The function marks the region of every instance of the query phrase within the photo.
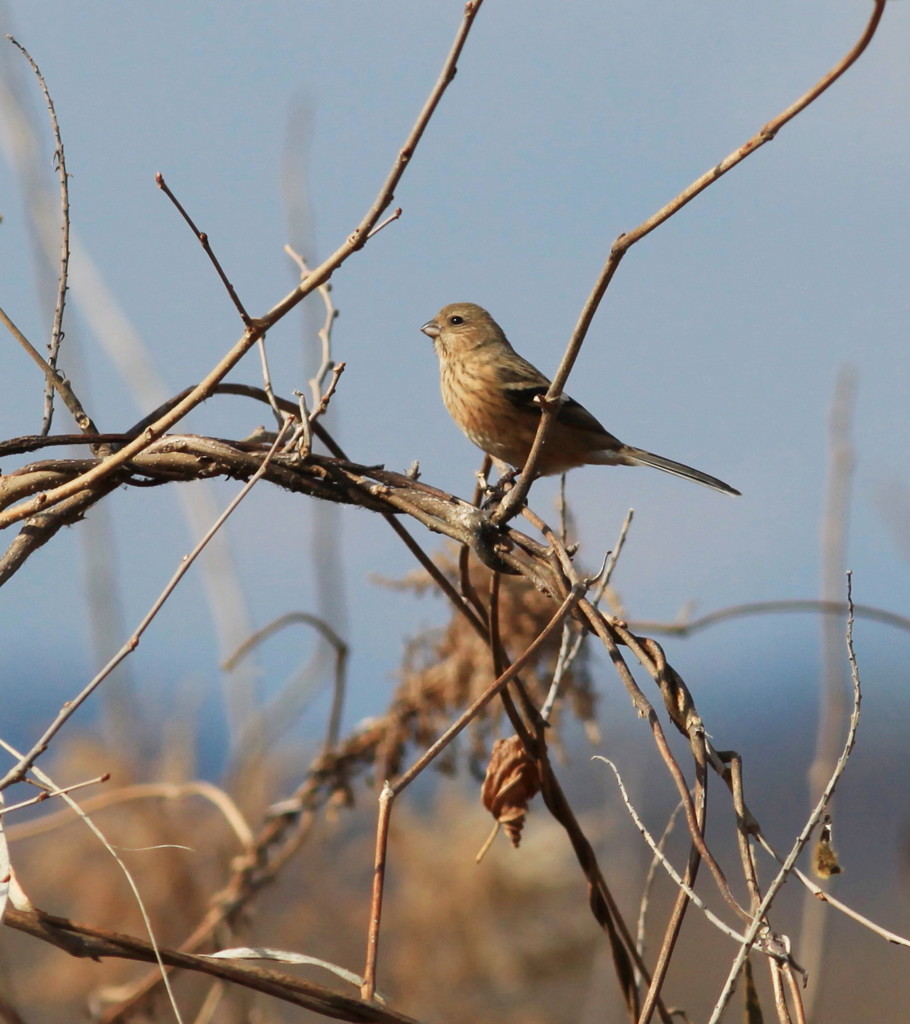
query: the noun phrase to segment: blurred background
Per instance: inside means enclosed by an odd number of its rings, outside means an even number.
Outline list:
[[[585,468],[568,477],[582,566],[597,567],[631,507],[636,515],[614,579],[629,620],[668,621],[745,602],[844,595],[843,570],[851,569],[856,602],[910,615],[910,359],[908,355],[910,5],[889,3],[880,31],[861,60],[804,114],[625,257],[596,318],[567,389],[623,440],[712,472],[743,491],[735,500],[653,471]],[[868,4],[659,5],[490,1],[481,10],[457,72],[394,198],[404,213],[334,275],[333,357],[348,363],[327,422],[352,459],[403,471],[417,459],[425,481],[469,498],[480,456],[451,423],[439,399],[435,354],[418,328],[445,303],[464,299],[486,305],[526,357],[552,373],[615,236],[636,226],[802,94],[854,44],[870,11]],[[313,265],[332,252],[364,216],[437,75],[461,17],[461,2],[394,1],[125,4],[5,1],[0,24],[29,50],[44,72],[61,123],[70,183],[74,252],[62,367],[102,430],[119,431],[207,372],[241,333],[241,323],[199,245],[154,181],[159,171],[208,237],[249,312],[261,314],[293,288],[298,270],[282,249],[289,242]],[[331,651],[304,629],[280,633],[234,674],[218,666],[249,633],[289,610],[322,615],[351,647],[343,730],[384,709],[409,640],[448,619],[443,601],[380,585],[413,569],[412,559],[378,516],[328,507],[260,485],[176,592],[125,667],[68,725],[117,744],[130,714],[129,745],[154,759],[179,732],[189,773],[223,779],[252,719],[262,717],[287,779],[299,778],[324,730],[330,701]],[[39,552],[0,591],[5,739],[26,746],[125,640],[186,553],[240,485],[224,482],[118,493]],[[665,644],[669,659],[690,685],[716,745],[743,753],[765,827],[784,846],[806,814],[827,638],[815,614],[744,617]],[[839,794],[837,844],[846,870],[837,895],[894,929],[908,931],[906,771],[910,634],[860,616],[855,640],[865,691],[859,746]],[[19,51],[2,42],[4,162],[0,163],[0,304],[39,349],[48,339],[56,280],[40,255],[31,218],[47,200],[56,237],[53,143],[39,89]],[[593,656],[602,743],[569,734],[569,770],[581,799],[600,807],[611,787],[588,754],[619,751],[658,832],[668,806],[645,782],[653,754],[608,664]],[[910,997],[903,953],[838,920],[854,959],[824,986],[833,1007],[863,978],[893,1006]],[[313,295],[268,336],[273,384],[283,396],[305,387],[317,364],[321,302]],[[854,458],[843,515],[844,546],[832,545],[825,590],[822,531],[831,451],[829,420],[839,378]],[[0,374],[0,436],[38,432],[43,382],[9,337]],[[188,430],[241,438],[267,419],[265,408],[223,397],[194,412]],[[538,483],[532,504],[555,521],[556,481]],[[261,369],[253,352],[230,379],[259,384]],[[826,671],[844,671],[838,619]],[[626,856],[645,858],[625,820]],[[54,430],[71,429],[59,409]]]

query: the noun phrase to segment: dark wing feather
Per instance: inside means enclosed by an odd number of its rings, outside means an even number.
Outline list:
[[[620,444],[585,407],[571,397],[564,395],[556,420],[566,426],[603,436],[608,445],[611,441]],[[523,411],[536,411],[539,415],[540,407],[537,399],[545,396],[549,386],[545,384],[531,386],[514,384],[514,385],[505,384],[504,390],[511,403]]]

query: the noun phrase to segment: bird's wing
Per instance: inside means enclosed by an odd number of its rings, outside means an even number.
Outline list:
[[[595,416],[588,411],[583,405],[568,396],[564,396],[563,402],[557,415],[557,421],[573,428],[587,431],[603,436],[607,442],[619,444],[618,440],[608,433]]]
[[[604,436],[606,440],[615,440],[595,417],[581,404],[567,395],[563,395],[561,404],[556,418],[557,422],[569,427]],[[523,411],[540,413],[540,405],[538,399],[542,399],[547,393],[549,385],[544,377],[542,383],[530,385],[526,381],[503,382],[503,390],[512,404]]]

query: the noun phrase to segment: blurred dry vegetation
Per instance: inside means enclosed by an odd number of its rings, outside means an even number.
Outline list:
[[[5,462],[24,457],[0,482],[0,523],[19,529],[2,561],[3,579],[29,570],[29,556],[120,487],[146,488],[214,477],[291,491],[300,502],[354,504],[384,517],[419,565],[402,580],[379,584],[450,603],[445,626],[416,633],[405,648],[392,698],[377,687],[371,716],[342,731],[346,649],[333,624],[314,614],[288,615],[249,640],[231,664],[295,621],[315,630],[331,653],[320,683],[334,695],[324,740],[288,740],[253,722],[216,783],[201,778],[195,711],[124,706],[89,728],[71,718],[77,705],[100,697],[134,646],[130,641],[69,706],[33,750],[6,753],[7,804],[97,780],[69,795],[98,831],[55,797],[4,818],[14,878],[0,940],[0,1020],[7,1022],[166,1020],[237,1022],[321,1020],[550,1024],[594,1021],[713,1020],[899,1020],[893,997],[906,970],[907,942],[873,921],[851,920],[817,901],[826,883],[780,870],[773,856],[814,852],[838,871],[824,816],[851,752],[859,708],[859,670],[843,629],[856,610],[838,594],[815,610],[833,614],[831,732],[817,741],[812,803],[801,809],[803,783],[745,766],[729,751],[656,641],[625,621],[619,595],[577,570],[570,517],[563,507],[555,530],[512,496],[462,501],[412,477],[349,461],[321,421],[341,372],[331,360],[331,273],[383,228],[394,190],[468,39],[479,3],[470,3],[437,87],[364,221],[331,258],[302,274],[300,287],[263,317],[250,317],[235,296],[245,335],[205,380],[114,435],[98,435],[56,362],[61,334],[51,357],[38,356],[51,395],[68,407],[81,435],[43,433],[2,442]],[[224,388],[223,375],[307,294],[324,301],[323,357],[308,403],[274,396],[270,379]],[[277,431],[235,440],[176,433],[186,410],[225,391],[274,411]],[[662,849],[727,932],[658,864],[633,823],[609,766],[588,758],[608,748],[655,840],[672,818]],[[358,973],[353,984],[316,965],[277,960],[206,959],[201,955],[239,946],[305,954]],[[896,910],[871,878],[860,913]],[[592,315],[625,249],[612,251],[589,304]],[[608,692],[624,723],[605,722],[597,701]],[[841,71],[859,57],[881,14],[882,3]],[[893,794],[884,783],[870,814],[886,816]],[[478,864],[494,815],[504,826]],[[758,136],[730,158],[730,167],[768,139]],[[429,552],[421,546],[428,530],[449,538]],[[433,746],[455,721],[465,728],[447,744]],[[684,192],[647,231],[692,198]],[[729,168],[717,164],[700,190]],[[882,612],[891,628],[910,623]],[[63,320],[64,273],[57,308]]]

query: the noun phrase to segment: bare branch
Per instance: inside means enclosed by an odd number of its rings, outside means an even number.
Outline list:
[[[414,1019],[381,1004],[368,1003],[287,974],[245,963],[229,962],[185,953],[163,947],[154,948],[150,944],[132,936],[82,924],[38,910],[25,911],[8,908],[3,923],[57,946],[74,955],[96,958],[115,957],[142,962],[155,962],[156,952],[166,967],[190,970],[267,994],[275,998],[337,1020],[375,1024],[420,1024]]]
[[[496,522],[505,522],[519,511],[532,484],[540,453],[546,441],[567,381],[600,303],[625,253],[636,243],[679,211],[688,203],[722,176],[776,136],[780,129],[815,100],[861,56],[875,33],[884,10],[886,0],[875,0],[873,13],[860,38],[850,52],[801,97],[760,129],[753,137],[706,172],[658,211],[631,231],[620,235],[614,242],[609,255],[587,300],[545,397],[541,402],[541,420],[534,443],[516,486],[505,497],[496,513]]]
[[[636,632],[680,636],[689,636],[720,623],[738,618],[760,615],[770,615],[782,613],[810,613],[845,616],[850,609],[844,602],[813,599],[785,599],[773,601],[749,602],[726,607],[693,619],[680,618],[677,622],[664,622],[653,620],[630,620],[629,627]],[[910,631],[910,618],[878,607],[858,603],[852,611],[857,618],[864,618],[905,630]]]

